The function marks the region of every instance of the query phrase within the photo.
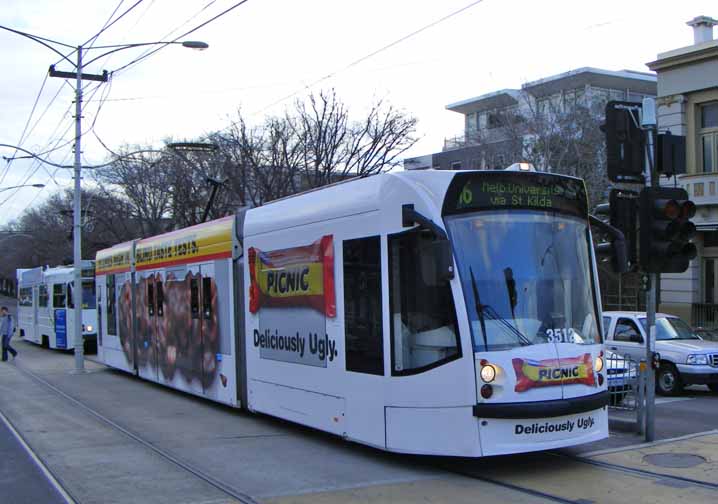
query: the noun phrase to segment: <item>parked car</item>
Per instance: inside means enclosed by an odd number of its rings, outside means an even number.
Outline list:
[[[718,393],[718,342],[703,340],[683,319],[659,312],[656,316],[656,340],[655,351],[660,354],[660,365],[656,377],[656,391],[665,395],[679,394],[685,385],[697,384],[706,385],[714,392]],[[645,343],[647,335],[647,321],[645,312],[607,311],[604,315],[604,327],[607,349],[631,357],[637,361],[645,357]]]
[[[694,330],[702,339],[710,341],[714,341],[718,342],[718,328],[712,328],[696,327]]]
[[[638,367],[635,361],[629,357],[625,357],[609,350],[605,352],[606,360],[606,364],[607,384],[610,395],[610,405],[615,406],[620,405],[631,390],[636,382],[638,375]]]

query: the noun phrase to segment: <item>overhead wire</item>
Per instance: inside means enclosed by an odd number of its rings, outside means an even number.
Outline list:
[[[130,67],[151,56],[164,48],[168,45],[177,42],[181,39],[191,34],[223,16],[235,9],[248,2],[250,0],[242,0],[211,18],[188,31],[178,36],[172,40],[161,44],[158,48],[152,50],[142,55],[119,68],[112,71],[113,74],[120,72]]]
[[[22,145],[29,126],[43,91],[49,75],[46,74],[39,91],[36,97],[29,116],[26,122],[18,142],[19,145]],[[12,163],[12,159],[8,160],[2,176],[0,176],[0,183],[1,185],[6,176],[10,169]]]
[[[345,66],[322,77],[273,102],[254,113],[255,116],[289,99],[306,90],[310,89],[320,83],[369,59],[435,26],[483,2],[483,0],[476,0],[461,8],[423,26],[418,29],[391,42],[351,62]]]

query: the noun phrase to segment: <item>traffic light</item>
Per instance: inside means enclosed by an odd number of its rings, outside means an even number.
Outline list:
[[[634,102],[608,101],[605,110],[605,123],[601,128],[606,138],[607,162],[608,179],[614,182],[635,183],[644,183],[644,156],[645,136],[639,125],[639,113],[642,104]]]
[[[629,190],[621,189],[612,189],[609,196],[609,211],[610,225],[622,231],[626,242],[627,259],[631,264],[635,264],[637,260],[637,207],[638,193]]]
[[[639,200],[640,238],[640,265],[643,270],[650,273],[679,273],[687,270],[690,261],[696,257],[697,250],[694,244],[690,242],[696,231],[696,227],[690,220],[695,214],[695,204],[688,199],[688,194],[683,188],[647,187],[641,191]]]

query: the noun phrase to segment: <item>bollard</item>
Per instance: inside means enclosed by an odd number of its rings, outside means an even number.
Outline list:
[[[637,384],[636,403],[636,419],[637,433],[642,436],[645,432],[645,393],[647,366],[646,361],[642,359],[639,364]]]

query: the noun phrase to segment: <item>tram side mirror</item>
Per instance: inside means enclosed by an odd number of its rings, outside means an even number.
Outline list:
[[[451,245],[444,230],[438,226],[434,222],[415,210],[413,204],[404,204],[402,208],[402,226],[409,227],[419,223],[420,228],[429,231],[433,239],[427,241],[420,246],[419,257],[422,279],[425,285],[432,286],[443,285],[454,277],[454,271]]]
[[[419,254],[420,267],[423,283],[428,286],[437,286],[444,285],[454,277],[454,272],[451,246],[448,240],[439,238],[435,238],[427,242],[420,247]]]

